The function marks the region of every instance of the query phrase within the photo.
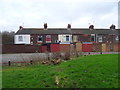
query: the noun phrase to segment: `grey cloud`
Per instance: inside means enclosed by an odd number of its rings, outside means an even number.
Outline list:
[[[73,27],[77,25],[78,25],[80,19],[81,20],[82,18],[86,18],[90,19],[88,21],[92,22],[94,19],[96,24],[99,26],[105,27],[107,25],[111,23],[112,23],[112,21],[110,23],[111,16],[117,17],[117,15],[115,14],[111,14],[111,13],[115,13],[118,11],[114,11],[117,6],[117,2],[73,2],[75,1],[69,2],[59,1],[59,2],[52,0],[40,0],[42,1],[36,0],[30,0],[32,1],[26,0],[11,0],[8,2],[7,2],[3,0],[2,1],[0,4],[0,8],[2,8],[0,11],[0,13],[3,13],[0,16],[1,21],[0,22],[0,28],[3,27],[7,28],[8,27],[15,30],[17,29],[20,24],[21,26],[23,22],[26,27],[43,27],[43,23],[46,22],[49,24],[49,27],[58,27],[68,23],[73,22]],[[85,24],[87,28],[88,22],[81,21],[80,22],[81,25]],[[108,15],[108,18],[105,19],[105,21],[102,20],[101,18],[106,15]],[[113,24],[117,22],[116,18],[114,21],[113,19]],[[103,25],[102,21],[103,22],[105,22]],[[83,22],[85,23],[82,24],[82,22]],[[66,25],[63,26],[66,27]],[[109,14],[111,15],[110,17]],[[75,23],[76,25],[74,25]]]

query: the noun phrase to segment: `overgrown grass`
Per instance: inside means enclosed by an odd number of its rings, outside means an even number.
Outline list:
[[[63,62],[59,65],[40,65],[16,67],[3,67],[3,88],[118,88],[118,56],[117,54],[113,54],[111,55],[97,55],[85,56],[64,62]],[[58,77],[58,79],[56,82],[56,77]],[[55,83],[58,82],[58,84]]]

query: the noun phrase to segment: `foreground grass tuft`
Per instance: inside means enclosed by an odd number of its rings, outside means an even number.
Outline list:
[[[3,88],[118,88],[118,56],[117,54],[114,54],[110,55],[97,55],[85,56],[71,60],[64,62],[63,62],[59,65],[40,65],[16,67],[3,67]]]

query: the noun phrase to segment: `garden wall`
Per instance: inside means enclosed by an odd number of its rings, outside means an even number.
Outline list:
[[[9,44],[5,44],[7,45],[2,45],[2,51],[3,55],[5,53],[30,53],[41,52],[41,46],[39,45],[21,45]]]
[[[99,43],[87,44],[77,43],[75,44],[53,44],[41,46],[42,45],[17,45],[13,44],[9,45],[11,44],[2,45],[2,52],[3,54],[8,53],[34,53],[38,52],[39,53],[43,53],[48,51],[49,52],[66,52],[75,51],[75,50],[79,52],[120,52],[120,43],[116,43],[112,44],[108,43]]]

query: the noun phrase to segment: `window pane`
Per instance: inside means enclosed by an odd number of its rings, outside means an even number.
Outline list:
[[[78,41],[78,39],[77,35],[75,36],[73,36],[73,41],[76,42]]]
[[[94,41],[94,36],[92,36],[92,41]]]
[[[117,37],[116,35],[116,41],[120,40],[119,39],[118,35]]]
[[[102,36],[99,36],[98,41],[101,42],[102,42]]]
[[[46,35],[46,43],[51,43],[51,35]]]
[[[42,42],[42,36],[38,36],[38,42]]]
[[[69,41],[69,36],[66,36],[66,41]]]
[[[23,37],[21,36],[19,36],[18,39],[18,41],[23,41]]]

